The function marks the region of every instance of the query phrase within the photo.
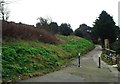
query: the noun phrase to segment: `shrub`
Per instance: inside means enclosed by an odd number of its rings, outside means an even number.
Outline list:
[[[22,23],[7,22],[3,22],[3,27],[2,25],[3,28],[2,29],[3,39],[7,38],[5,37],[10,37],[18,39],[31,40],[37,40],[47,43],[59,43],[59,42],[56,37],[43,29],[37,28],[31,25],[21,24]]]

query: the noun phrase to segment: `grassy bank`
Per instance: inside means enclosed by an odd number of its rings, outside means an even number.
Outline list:
[[[94,45],[90,42],[82,38],[77,37],[73,36],[62,36],[58,35],[57,38],[63,42],[60,44],[51,44],[45,43],[38,41],[27,41],[23,40],[9,39],[5,39],[3,40],[2,55],[2,61],[3,71],[2,75],[3,79],[4,82],[9,81],[21,80],[24,79],[29,78],[35,76],[41,75],[58,70],[60,69],[62,65],[66,64],[72,58],[77,56],[77,55],[79,51],[82,55],[88,52],[94,48]]]
[[[110,65],[113,65],[111,60],[107,58],[107,55],[103,52],[101,55],[101,59],[105,62]]]

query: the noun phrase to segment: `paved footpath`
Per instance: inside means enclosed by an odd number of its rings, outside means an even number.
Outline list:
[[[108,65],[102,61],[101,64],[101,68],[98,68],[98,58],[102,52],[101,51],[100,45],[99,47],[97,44],[96,48],[85,55],[81,57],[81,65],[82,66],[78,67],[78,63],[77,58],[72,61],[71,62],[69,65],[65,66],[66,67],[58,71],[53,72],[43,76],[35,77],[25,80],[19,81],[22,82],[118,82],[118,73],[117,69],[112,67]]]

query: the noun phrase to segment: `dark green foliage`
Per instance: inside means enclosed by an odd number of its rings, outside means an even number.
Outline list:
[[[56,22],[52,22],[49,18],[47,19],[40,17],[39,16],[38,21],[36,25],[37,28],[45,29],[46,30],[53,34],[61,33],[61,34],[66,36],[71,35],[72,32],[73,34],[73,31],[70,25],[71,24],[63,23],[61,24],[59,28],[58,24]]]
[[[116,51],[117,54],[120,54],[120,43],[119,42],[115,42],[111,44],[111,49]]]
[[[83,37],[83,35],[82,30],[78,29],[76,29],[74,33],[76,36]]]
[[[120,27],[116,26],[117,30],[118,41],[120,44]]]
[[[111,43],[115,42],[117,35],[117,33],[115,23],[113,20],[113,17],[109,15],[106,11],[102,11],[98,18],[99,19],[95,19],[97,20],[93,23],[95,23],[94,26],[95,31],[97,35],[101,38],[102,42],[104,42],[104,39],[109,39],[110,43]]]
[[[64,23],[63,22],[60,26],[60,33],[63,35],[67,36],[71,35],[72,32],[73,34],[73,29],[72,31],[70,24]]]
[[[57,23],[56,22],[52,22],[49,24],[50,32],[53,34],[55,34],[59,32],[59,27]]]
[[[99,37],[96,32],[95,29],[92,29],[91,32],[91,36],[93,43],[98,44],[99,43],[98,40]]]
[[[111,49],[116,51],[117,54],[120,54],[120,29],[117,25],[116,27],[117,31],[117,38],[116,42],[112,43],[110,46]]]
[[[118,37],[120,33],[120,29],[119,26],[114,26],[116,27],[117,35]]]
[[[85,24],[81,24],[79,27],[79,28],[76,29],[74,33],[76,36],[82,37],[86,39],[91,40],[91,30],[93,29]]]

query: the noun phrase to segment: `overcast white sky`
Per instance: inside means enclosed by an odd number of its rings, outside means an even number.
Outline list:
[[[24,23],[28,24],[35,25],[37,21],[36,19],[39,17],[43,17],[46,18],[47,16],[52,18],[52,21],[57,22],[59,26],[62,23],[67,23],[71,24],[72,29],[74,30],[79,27],[80,24],[84,23],[88,25],[88,26],[92,26],[93,23],[97,17],[98,17],[102,10],[104,10],[108,12],[113,18],[116,23],[117,26],[118,24],[118,4],[119,0],[14,0],[17,1],[10,4],[9,3],[9,8],[11,11],[9,21],[21,22]]]

